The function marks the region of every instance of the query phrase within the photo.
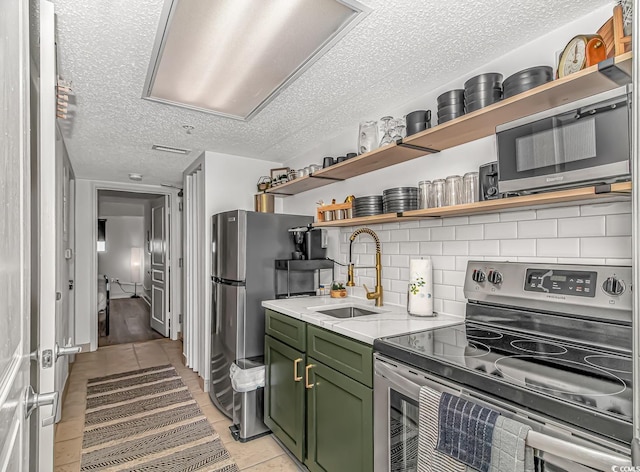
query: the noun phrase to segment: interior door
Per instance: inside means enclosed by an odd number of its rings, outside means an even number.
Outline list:
[[[160,333],[164,336],[169,336],[169,302],[168,297],[170,289],[170,281],[168,275],[168,231],[168,206],[165,200],[168,198],[164,196],[153,201],[151,207],[151,327]]]
[[[31,197],[32,201],[31,256],[32,284],[31,293],[32,333],[32,348],[37,354],[37,362],[32,363],[32,378],[35,391],[41,394],[48,392],[53,407],[40,408],[32,416],[32,431],[37,439],[37,445],[32,451],[37,464],[31,466],[40,472],[53,471],[54,425],[57,409],[56,378],[60,378],[60,372],[56,373],[56,348],[60,293],[57,289],[57,247],[59,223],[57,219],[60,215],[56,210],[57,185],[56,178],[56,88],[54,8],[52,3],[46,0],[39,0],[39,12],[38,69],[32,67],[31,80],[35,90],[32,94],[32,133],[31,167],[32,177]],[[34,402],[39,398],[34,395]]]
[[[29,429],[25,417],[24,397],[29,381],[30,321],[29,219],[29,104],[28,7],[26,1],[0,2],[0,81],[3,104],[0,108],[0,127],[3,131],[3,144],[0,148],[0,241],[0,327],[0,407],[0,470],[22,472],[29,471]]]

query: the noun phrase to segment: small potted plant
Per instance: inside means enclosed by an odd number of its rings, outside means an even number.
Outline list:
[[[334,281],[332,284],[330,294],[332,298],[344,298],[347,296],[347,292],[345,287],[343,283],[341,282]]]

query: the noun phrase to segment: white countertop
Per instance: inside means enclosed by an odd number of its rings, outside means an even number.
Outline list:
[[[275,311],[371,345],[378,338],[447,326],[463,322],[464,318],[455,315],[439,314],[433,317],[421,317],[409,315],[406,311],[406,307],[395,305],[385,305],[381,307],[375,307],[373,301],[355,297],[337,298],[323,297],[305,297],[263,301],[262,306]],[[318,309],[329,308],[338,305],[354,305],[369,308],[380,313],[352,318],[338,318],[314,311]]]

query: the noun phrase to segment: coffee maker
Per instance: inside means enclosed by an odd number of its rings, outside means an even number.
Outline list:
[[[492,162],[481,165],[479,169],[479,200],[482,201],[500,198],[501,196],[498,189],[498,165],[497,161]]]
[[[292,253],[292,259],[297,260],[305,259],[309,260],[326,258],[327,238],[326,230],[314,228],[310,225],[307,226],[288,229],[292,236],[295,247]]]

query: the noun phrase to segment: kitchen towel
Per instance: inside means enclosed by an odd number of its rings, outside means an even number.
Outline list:
[[[491,450],[491,464],[489,472],[534,472],[535,469],[533,449],[525,444],[526,438],[528,433],[531,428],[528,426],[504,416],[499,416],[495,424],[493,435]]]
[[[490,472],[493,433],[497,418],[501,415],[497,411],[460,398],[448,393],[442,393],[438,409],[438,437],[437,450],[481,472]]]
[[[419,401],[419,418],[418,449],[418,472],[466,472],[467,468],[465,464],[456,460],[451,457],[436,450],[438,435],[438,411],[441,394],[428,387],[424,386],[420,388]]]
[[[430,258],[425,258],[421,259],[411,259],[409,266],[409,283],[407,311],[411,315],[427,317],[434,315],[433,310],[433,291],[432,262]]]

